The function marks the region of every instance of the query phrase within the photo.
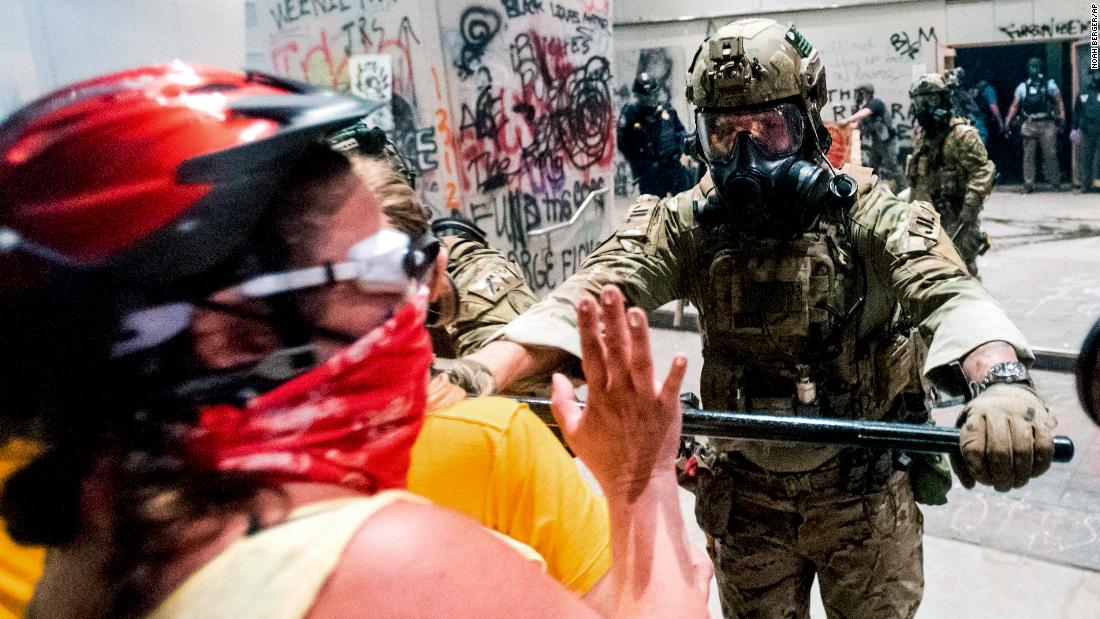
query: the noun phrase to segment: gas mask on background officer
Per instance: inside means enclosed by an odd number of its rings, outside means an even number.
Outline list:
[[[831,140],[819,113],[828,98],[824,72],[817,49],[813,49],[793,27],[782,37],[760,38],[766,49],[754,49],[746,55],[744,39],[725,32],[728,27],[713,34],[692,61],[687,97],[696,109],[695,157],[710,169],[716,192],[699,216],[707,224],[730,223],[733,230],[751,236],[777,237],[794,235],[808,228],[827,207],[850,204],[856,185],[850,178],[836,174],[824,158]],[[764,65],[759,58],[771,59]]]
[[[953,107],[950,98],[950,93],[942,77],[937,74],[930,74],[923,77],[912,85],[909,92],[912,102],[915,117],[922,130],[931,133],[936,133],[947,128],[951,119]]]

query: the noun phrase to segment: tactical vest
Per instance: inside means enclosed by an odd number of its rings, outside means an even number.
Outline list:
[[[922,132],[914,146],[913,152],[907,160],[906,175],[911,186],[911,199],[931,202],[945,220],[945,226],[952,224],[962,206],[966,194],[967,178],[963,171],[954,166],[945,165],[945,153],[947,141],[951,139],[952,134],[960,130],[955,127],[969,124],[965,118],[955,116],[950,120],[947,128],[935,135]]]
[[[1028,118],[1044,119],[1052,117],[1054,112],[1052,99],[1048,93],[1049,82],[1044,77],[1038,80],[1028,79],[1025,83],[1025,95],[1021,102],[1021,109]]]
[[[910,391],[924,405],[920,374],[920,348],[896,311],[894,320],[862,336],[857,332],[867,276],[842,225],[825,224],[791,241],[735,242],[709,237],[699,267],[707,273],[704,297],[693,301],[699,309],[703,339],[702,400],[707,408],[784,414],[877,420],[904,417],[899,408],[903,392]],[[838,454],[844,448],[800,446],[748,441],[716,440],[713,445],[721,451],[736,451],[766,470],[785,472],[813,470]]]
[[[1100,92],[1091,92],[1079,95],[1078,124],[1081,128],[1089,132],[1093,132],[1100,131]]]

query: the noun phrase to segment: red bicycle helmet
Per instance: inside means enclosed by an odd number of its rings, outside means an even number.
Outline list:
[[[0,126],[0,226],[91,269],[106,268],[114,275],[149,286],[199,275],[228,259],[249,238],[279,188],[281,175],[313,144],[322,143],[328,133],[356,122],[372,111],[369,102],[258,73],[232,71],[177,62],[110,74],[68,86],[23,107]]]

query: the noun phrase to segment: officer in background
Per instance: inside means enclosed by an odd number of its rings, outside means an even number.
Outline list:
[[[619,149],[628,163],[641,193],[662,197],[681,192],[693,184],[690,172],[681,162],[686,131],[675,110],[671,105],[658,102],[658,83],[647,73],[643,72],[637,75],[633,85],[634,100],[626,104],[621,111],[617,136]]]
[[[899,190],[902,177],[898,170],[896,132],[891,124],[885,103],[874,96],[874,85],[867,83],[856,87],[856,112],[846,119],[839,121],[839,125],[843,127],[853,125],[861,130],[861,146],[863,165],[873,169],[879,177],[892,184],[894,190]]]
[[[1078,160],[1079,188],[1084,191],[1100,191],[1100,72],[1093,72],[1083,87],[1083,91],[1075,101],[1073,127],[1070,136],[1071,142],[1078,144]]]
[[[988,130],[985,145],[989,144],[988,139],[994,135],[999,136],[1004,133],[1003,116],[1000,112],[996,90],[987,80],[987,72],[983,66],[979,64],[973,69],[973,79],[969,80],[967,87],[972,99],[976,102],[983,116],[984,123]]]
[[[914,82],[909,91],[916,117],[921,129],[914,140],[913,153],[907,161],[907,174],[912,199],[933,203],[941,218],[941,223],[948,236],[953,240],[970,273],[978,276],[976,259],[988,246],[986,235],[980,230],[980,215],[985,201],[990,195],[996,170],[986,151],[977,129],[969,124],[968,120],[954,113],[951,93],[942,76],[928,73]]]
[[[687,299],[699,309],[703,345],[702,402],[706,408],[859,419],[923,422],[929,418],[922,370],[946,391],[962,391],[952,378],[977,385],[960,419],[962,457],[952,462],[965,486],[980,482],[1006,491],[1047,470],[1052,457],[1051,417],[1018,359],[1033,358],[1023,336],[964,265],[929,203],[900,201],[865,167],[835,171],[825,159],[830,139],[819,112],[827,102],[825,71],[818,52],[797,30],[766,19],[744,19],[724,26],[705,40],[691,64],[687,97],[696,110],[697,156],[710,170],[695,188],[664,200],[644,195],[631,209],[624,225],[587,257],[578,273],[513,322],[472,358],[490,368],[500,387],[580,354],[575,307],[610,282],[621,288],[631,304],[651,310],[675,299]],[[816,575],[829,617],[876,619],[913,617],[922,595],[922,519],[913,499],[942,504],[951,481],[939,460],[878,450],[719,440],[695,486],[697,518],[709,538],[724,611],[729,617],[808,618],[810,587]]]
[[[952,109],[956,115],[964,118],[977,129],[983,145],[988,142],[988,134],[984,113],[967,86],[966,70],[960,67],[945,72],[942,79],[947,88]]]
[[[1044,175],[1054,191],[1061,191],[1061,180],[1057,149],[1057,136],[1065,118],[1064,104],[1058,87],[1053,79],[1047,79],[1042,73],[1042,61],[1038,58],[1031,58],[1028,62],[1028,78],[1015,89],[1014,98],[1003,125],[1011,132],[1014,120],[1019,113],[1024,119],[1020,129],[1023,145],[1023,163],[1024,193],[1033,192],[1036,176],[1036,149],[1041,152]]]

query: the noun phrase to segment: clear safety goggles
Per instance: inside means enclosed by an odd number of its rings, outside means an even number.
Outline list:
[[[698,125],[701,145],[707,160],[713,162],[724,161],[732,156],[738,135],[746,133],[766,157],[773,158],[791,155],[798,151],[802,143],[804,127],[802,115],[797,106],[790,103],[783,103],[776,106],[749,111],[728,111],[698,112]]]
[[[422,284],[427,283],[440,248],[440,241],[429,234],[414,240],[404,234],[390,229],[384,229],[349,247],[346,262],[327,262],[322,265],[263,275],[249,280],[240,285],[241,294],[248,298],[260,298],[348,281],[354,281],[363,292],[374,294],[398,294],[408,298]]]

